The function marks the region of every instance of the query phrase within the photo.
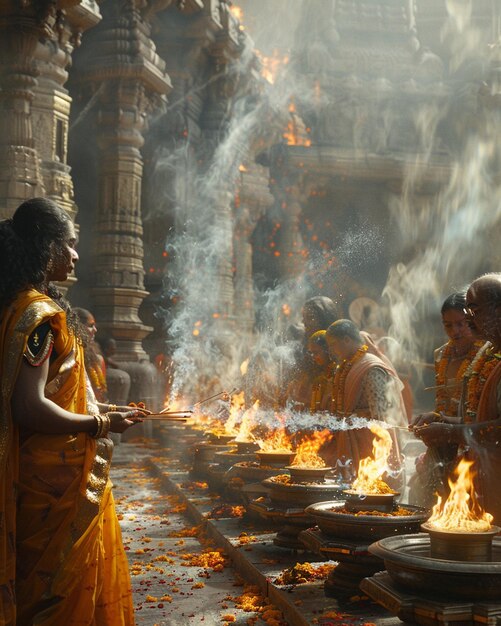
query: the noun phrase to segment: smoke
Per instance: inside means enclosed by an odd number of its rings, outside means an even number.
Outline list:
[[[402,83],[400,93],[391,92],[387,78],[347,76],[343,84],[354,99],[347,99],[344,93],[317,88],[333,69],[329,51],[337,44],[332,5],[323,18],[321,11],[307,11],[302,1],[291,9],[288,0],[280,13],[287,16],[287,28],[268,27],[279,37],[277,48],[290,49],[296,24],[304,22],[303,30],[296,31],[296,50],[291,63],[283,67],[275,84],[261,83],[257,94],[250,94],[240,80],[248,80],[254,61],[254,42],[245,38],[243,53],[218,80],[200,85],[209,91],[222,80],[235,85],[234,94],[220,105],[226,107],[219,127],[212,134],[214,146],[196,153],[186,140],[160,147],[155,155],[160,207],[171,205],[175,226],[165,248],[169,256],[167,292],[174,305],[165,316],[175,374],[172,393],[198,397],[236,386],[246,389],[249,400],[259,396],[272,403],[284,392],[283,386],[301,343],[287,335],[288,328],[298,321],[302,303],[315,293],[311,279],[328,277],[335,283],[338,271],[346,274],[369,267],[386,253],[384,229],[361,219],[357,228],[348,226],[340,243],[329,242],[329,250],[310,254],[304,275],[256,293],[257,333],[238,327],[233,315],[234,206],[241,165],[254,159],[257,143],[266,147],[278,142],[290,118],[288,105],[294,100],[307,125],[330,106],[352,131],[337,138],[344,146],[365,158],[368,154],[382,156],[406,148],[401,185],[387,200],[393,227],[397,233],[390,256],[399,260],[392,265],[383,292],[393,349],[398,344],[406,360],[420,360],[430,347],[432,333],[422,331],[447,294],[468,284],[485,267],[485,237],[501,216],[501,195],[494,175],[501,158],[496,114],[481,105],[480,95],[488,66],[487,50],[481,49],[482,34],[472,24],[470,1],[448,0],[448,18],[442,30],[442,44],[447,53],[449,78],[429,84],[427,97],[422,96],[412,79]],[[402,124],[402,110],[412,118],[412,132]],[[361,104],[355,99],[366,90],[373,94]],[[242,361],[249,359],[246,377],[239,372]],[[316,143],[329,143],[317,128]],[[424,64],[436,63],[430,55],[423,53]],[[415,137],[414,146],[402,143],[404,138]],[[280,217],[281,208],[274,205],[275,217]],[[270,53],[272,35],[265,38]],[[361,123],[351,123],[355,115]]]
[[[389,333],[412,358],[419,359],[419,352],[430,348],[419,324],[436,313],[441,303],[450,292],[465,288],[470,281],[489,267],[486,255],[490,231],[501,219],[501,188],[495,176],[501,155],[498,137],[499,129],[499,116],[481,102],[488,66],[487,46],[482,47],[480,33],[471,23],[471,2],[449,1],[447,7],[449,16],[442,32],[444,45],[449,49],[451,80],[439,92],[435,101],[422,106],[415,112],[414,123],[420,138],[420,149],[413,162],[407,166],[401,195],[392,197],[390,206],[401,237],[402,246],[410,260],[395,264],[390,270],[388,280],[383,292],[389,309],[391,323]],[[447,142],[447,153],[443,152],[445,138]]]

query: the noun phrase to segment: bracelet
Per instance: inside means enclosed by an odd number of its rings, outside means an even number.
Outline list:
[[[97,414],[93,416],[96,421],[97,426],[96,427],[96,432],[91,436],[96,439],[103,438],[107,437],[110,429],[111,423],[109,416],[105,415]]]
[[[115,404],[109,404],[108,407],[108,412],[116,412],[117,410],[117,405]]]
[[[107,437],[110,430],[111,422],[110,417],[106,414],[101,416],[103,421],[103,426],[102,433],[101,437],[105,438]]]

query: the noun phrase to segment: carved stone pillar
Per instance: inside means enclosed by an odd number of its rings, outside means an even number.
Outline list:
[[[39,38],[43,33],[43,23],[39,20],[35,8],[29,3],[25,3],[25,8],[11,7],[11,1],[1,4],[0,29],[0,217],[8,217],[17,206],[24,200],[37,195],[43,195],[44,189],[39,164],[39,158],[35,147],[32,128],[31,108],[36,84],[37,70],[33,56]]]
[[[117,342],[117,358],[121,361],[144,360],[146,356],[141,343],[150,330],[139,318],[138,309],[145,296],[144,281],[141,205],[141,189],[143,170],[143,162],[140,150],[149,110],[161,105],[169,86],[163,62],[156,53],[150,34],[149,24],[144,20],[141,10],[146,14],[151,3],[129,1],[119,3],[109,0],[102,3],[103,22],[86,37],[86,54],[79,57],[78,82],[81,86],[89,85],[93,94],[98,94],[97,110],[98,178],[98,196],[94,222],[94,237],[92,255],[94,279],[90,293],[91,307],[103,332],[115,338]]]
[[[38,42],[35,53],[38,75],[37,84],[34,90],[35,98],[32,105],[32,120],[34,140],[41,163],[41,170],[46,196],[50,197],[69,213],[74,221],[76,214],[76,207],[73,194],[73,183],[67,161],[69,118],[72,100],[65,86],[68,76],[68,69],[74,47],[79,44],[81,33],[97,24],[101,18],[97,3],[86,1],[80,5],[68,8],[65,14],[60,16],[56,31],[58,36],[51,41],[43,39]]]
[[[256,164],[247,164],[241,167],[241,178],[235,202],[234,265],[235,269],[234,288],[234,306],[237,325],[241,331],[250,335],[253,331],[255,323],[255,313],[253,267],[253,250],[251,238],[257,223],[268,207],[272,204],[273,200],[268,188],[268,178],[265,168]]]

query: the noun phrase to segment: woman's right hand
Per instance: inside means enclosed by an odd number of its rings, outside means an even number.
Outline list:
[[[110,432],[118,433],[122,433],[135,424],[143,422],[144,413],[140,410],[135,409],[123,412],[116,411],[105,413],[110,420]]]

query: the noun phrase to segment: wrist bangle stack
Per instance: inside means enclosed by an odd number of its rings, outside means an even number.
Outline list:
[[[106,415],[97,414],[93,416],[96,422],[96,432],[92,436],[97,439],[107,437],[109,432],[111,423],[110,422],[110,418]]]
[[[108,407],[108,412],[116,412],[117,410],[117,405],[115,404],[109,404]]]

